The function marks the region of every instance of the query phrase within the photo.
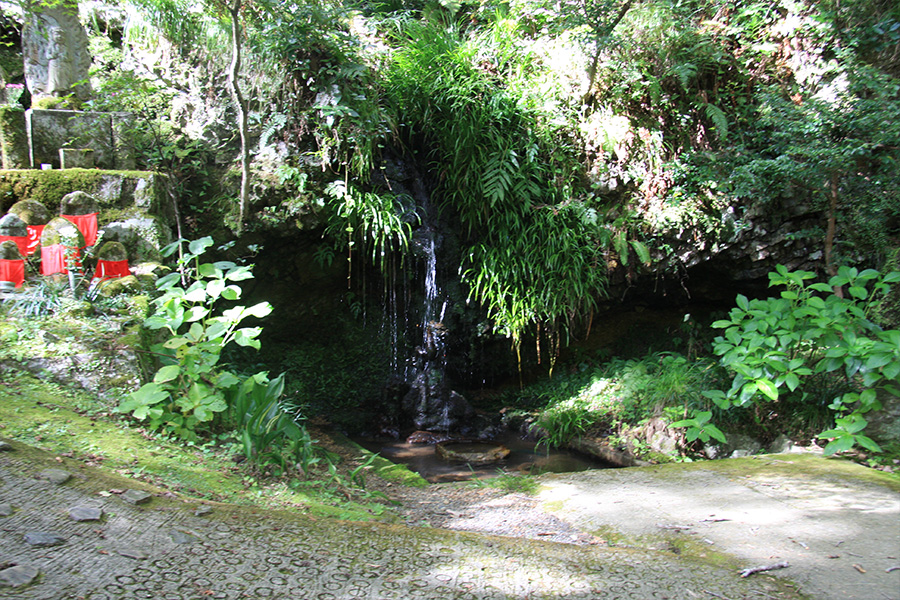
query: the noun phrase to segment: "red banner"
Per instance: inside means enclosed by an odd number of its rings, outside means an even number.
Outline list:
[[[61,244],[55,244],[48,247],[41,247],[41,268],[40,273],[43,275],[50,275],[58,273],[67,273],[66,262],[66,254],[67,250],[73,250],[67,248]],[[74,249],[75,256],[75,260],[80,262],[80,249]]]
[[[25,255],[29,256],[35,253],[37,247],[40,243],[41,236],[45,225],[28,225],[27,228],[28,233],[27,240],[28,238],[27,250]]]
[[[93,246],[97,239],[98,228],[97,213],[93,213],[85,215],[60,215],[74,224],[84,237],[86,246]]]
[[[94,275],[94,279],[109,279],[123,277],[131,275],[127,260],[115,261],[110,261],[100,259],[102,260],[98,260],[97,267]]]
[[[14,283],[16,288],[22,287],[24,280],[24,259],[0,259],[0,281],[10,282]]]

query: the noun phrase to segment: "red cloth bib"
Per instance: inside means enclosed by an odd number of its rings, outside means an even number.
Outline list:
[[[123,277],[130,275],[131,273],[128,267],[128,260],[114,261],[110,261],[100,259],[102,260],[98,260],[97,267],[94,275],[94,279],[109,279]]]
[[[27,239],[28,241],[26,255],[28,256],[33,255],[40,243],[40,239],[45,225],[28,225],[27,228],[28,234]]]
[[[55,244],[48,247],[41,247],[41,269],[40,271],[42,275],[50,275],[58,273],[67,273],[66,262],[66,248],[61,244]],[[80,262],[80,250],[76,250],[76,260]]]
[[[20,253],[23,257],[27,255],[29,239],[27,236],[0,236],[0,242],[7,241],[11,241],[15,242],[18,247]]]
[[[13,282],[17,288],[22,287],[24,280],[24,259],[0,259],[0,281]]]
[[[93,246],[96,242],[98,230],[98,223],[97,218],[98,212],[85,215],[60,215],[74,224],[84,237],[86,246]]]

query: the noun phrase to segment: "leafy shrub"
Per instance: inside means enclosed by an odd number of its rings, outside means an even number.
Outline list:
[[[241,288],[235,283],[252,277],[252,268],[230,262],[200,263],[200,257],[213,242],[209,236],[189,243],[185,252],[182,239],[164,248],[163,253],[167,257],[179,250],[178,270],[157,280],[157,289],[163,293],[153,301],[156,310],[143,324],[150,330],[166,330],[171,337],[154,348],[163,363],[150,382],[128,396],[119,406],[119,411],[129,413],[139,420],[149,419],[150,429],[162,429],[185,439],[196,439],[197,430],[210,424],[216,416],[227,409],[226,391],[241,383],[238,377],[218,365],[223,347],[233,342],[238,345],[259,348],[260,327],[239,327],[249,317],[263,318],[271,312],[271,306],[266,301],[250,307],[236,306],[213,313],[218,300],[234,301],[240,298]]]
[[[807,403],[826,402],[835,417],[835,427],[820,434],[819,438],[832,439],[825,448],[826,455],[848,450],[857,444],[872,451],[881,450],[875,442],[861,433],[867,424],[864,414],[882,407],[876,393],[880,390],[900,396],[896,385],[900,378],[900,331],[883,329],[870,319],[870,312],[877,299],[889,291],[890,285],[900,281],[900,271],[883,275],[872,269],[861,271],[843,266],[827,283],[810,283],[816,275],[805,271],[790,272],[780,264],[770,275],[770,286],[784,286],[779,297],[750,300],[740,294],[727,319],[715,322],[713,326],[725,332],[715,340],[714,352],[721,357],[720,364],[734,374],[728,391],[714,390],[703,393],[722,410],[766,402],[779,402],[792,395]],[[704,421],[698,416],[673,425],[688,427],[688,437],[707,441],[710,435],[717,437],[707,415]],[[832,395],[817,398],[812,391],[829,389]]]

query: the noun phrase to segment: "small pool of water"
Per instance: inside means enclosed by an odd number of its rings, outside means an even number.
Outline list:
[[[430,482],[435,483],[490,478],[505,472],[516,472],[528,474],[575,472],[601,468],[612,468],[612,465],[581,455],[561,450],[548,450],[544,447],[536,448],[536,442],[522,439],[514,433],[494,439],[492,444],[501,444],[511,450],[508,457],[498,462],[486,465],[470,466],[464,463],[444,461],[436,453],[434,444],[410,444],[403,441],[382,442],[367,440],[356,440],[360,445],[396,463],[404,464]]]

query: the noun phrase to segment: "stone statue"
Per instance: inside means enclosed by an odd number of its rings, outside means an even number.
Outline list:
[[[25,77],[34,102],[47,97],[65,97],[72,94],[80,101],[88,100],[91,95],[89,72],[91,61],[86,33],[79,19],[77,0],[27,0],[25,11],[25,19],[22,33]]]

